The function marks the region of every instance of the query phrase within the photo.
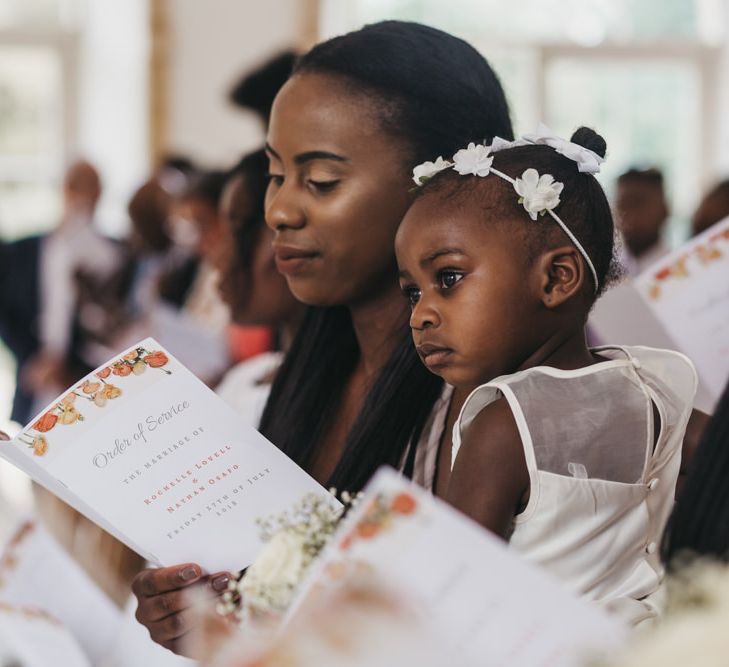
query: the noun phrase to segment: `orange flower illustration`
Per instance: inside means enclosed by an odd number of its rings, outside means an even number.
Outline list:
[[[61,399],[61,404],[64,406],[69,406],[73,405],[77,397],[77,395],[72,391]]]
[[[392,502],[391,507],[394,512],[405,515],[409,515],[415,511],[417,504],[414,498],[410,494],[402,492],[396,495]]]
[[[110,399],[114,399],[122,394],[122,390],[118,387],[112,384],[107,384],[99,393],[105,398]]]
[[[167,364],[169,360],[167,356],[163,352],[159,351],[154,351],[146,355],[143,359],[148,365],[153,368],[159,368]]]
[[[74,423],[79,420],[83,420],[83,417],[79,411],[74,407],[68,406],[69,407],[64,407],[58,420],[61,424],[66,425],[70,425]]]
[[[362,521],[357,527],[357,535],[364,539],[368,539],[374,537],[379,531],[379,527],[376,523],[369,521]]]
[[[123,377],[127,376],[131,374],[132,370],[131,366],[123,362],[118,362],[113,365],[112,373],[118,376]]]
[[[48,445],[47,441],[45,437],[39,435],[34,438],[32,443],[33,453],[36,456],[44,456],[47,451]]]
[[[85,378],[63,397],[59,401],[53,408],[43,415],[29,428],[29,432],[23,433],[21,439],[33,452],[36,456],[44,456],[50,444],[42,434],[51,430],[59,423],[63,425],[71,425],[85,420],[84,416],[76,405],[78,397],[94,403],[98,407],[104,407],[109,400],[114,400],[124,393],[120,387],[106,381],[110,376],[125,377],[132,375],[138,376],[145,372],[148,366],[159,369],[167,375],[171,375],[173,371],[163,368],[170,360],[162,350],[147,351],[141,346],[132,351],[128,352],[108,366]]]
[[[50,431],[56,424],[58,420],[58,416],[50,412],[48,412],[38,419],[38,421],[31,427],[38,431],[44,433]]]
[[[86,394],[92,394],[98,390],[101,386],[101,382],[92,382],[88,380],[85,380],[80,389]]]

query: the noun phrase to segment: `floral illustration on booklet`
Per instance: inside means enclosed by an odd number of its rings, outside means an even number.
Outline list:
[[[158,369],[169,375],[171,371],[163,367],[170,361],[163,351],[148,351],[141,347],[137,347],[109,365],[86,378],[73,388],[45,413],[21,435],[20,440],[33,450],[34,455],[43,456],[48,452],[49,438],[46,434],[59,425],[67,426],[85,420],[77,399],[86,400],[96,408],[104,408],[108,402],[122,396],[122,389],[109,381],[110,376],[124,377],[132,375],[139,376],[149,368]]]
[[[339,545],[342,550],[348,550],[356,540],[371,539],[391,527],[396,516],[405,516],[413,514],[417,508],[417,502],[413,496],[406,492],[399,492],[392,497],[383,493],[378,494],[370,503],[363,516],[357,523],[353,530],[344,537]]]
[[[705,266],[711,263],[724,258],[726,250],[719,247],[721,242],[729,241],[729,228],[725,228],[708,236],[705,242],[694,247],[688,252],[684,253],[669,265],[661,268],[653,276],[653,281],[648,290],[649,297],[653,300],[661,299],[662,292],[660,284],[672,279],[683,279],[689,277],[690,271],[687,264],[692,258],[698,261],[699,266]]]

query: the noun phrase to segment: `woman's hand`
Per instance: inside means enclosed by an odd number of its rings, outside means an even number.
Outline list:
[[[204,577],[199,565],[189,563],[165,568],[145,569],[136,576],[132,585],[132,590],[138,601],[136,616],[137,620],[148,629],[151,637],[155,642],[176,653],[185,655],[184,637],[193,629],[195,616],[188,593],[196,588],[207,593],[213,598],[225,592],[232,577],[230,573],[222,572]]]

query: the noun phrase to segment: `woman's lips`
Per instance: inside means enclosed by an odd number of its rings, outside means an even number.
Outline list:
[[[423,361],[429,368],[433,368],[445,365],[453,351],[452,349],[438,344],[430,343],[424,343],[416,346],[417,351]]]
[[[304,269],[314,260],[319,256],[317,252],[293,247],[283,246],[274,246],[274,256],[277,269],[281,274],[288,275],[296,274]]]

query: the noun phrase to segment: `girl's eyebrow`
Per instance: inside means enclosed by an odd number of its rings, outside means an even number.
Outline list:
[[[314,160],[329,160],[339,162],[350,162],[346,157],[327,151],[317,151],[309,151],[299,154],[294,157],[294,161],[298,166]],[[265,149],[271,156],[280,161],[282,161],[278,153],[266,142]]]
[[[424,267],[429,264],[430,264],[438,258],[443,256],[450,255],[463,255],[467,254],[460,248],[441,248],[423,258],[420,262],[420,266]]]

